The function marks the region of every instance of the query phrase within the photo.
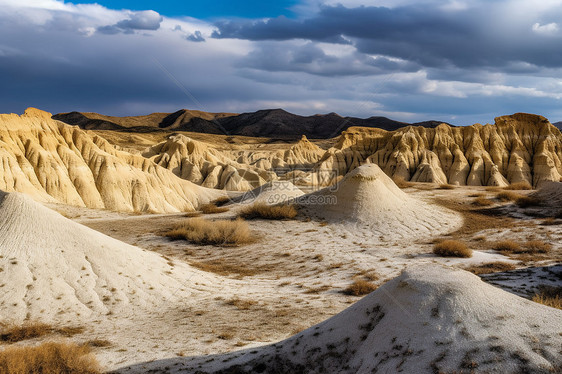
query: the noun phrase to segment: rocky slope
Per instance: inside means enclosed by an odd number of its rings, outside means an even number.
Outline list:
[[[337,144],[326,152],[315,168],[314,179],[316,183],[327,183],[357,167],[362,163],[369,162],[379,165],[389,176],[409,181],[443,183],[462,185],[474,185],[505,186],[511,183],[526,181],[535,187],[546,181],[559,181],[562,176],[562,133],[545,118],[537,115],[520,113],[509,116],[495,118],[495,125],[476,125],[454,128],[443,124],[431,129],[420,127],[408,127],[392,132],[377,129],[351,128],[340,136]]]
[[[30,108],[21,116],[14,114],[0,114],[0,189],[9,192],[16,191],[26,193],[41,201],[57,201],[66,204],[123,211],[169,212],[195,210],[200,204],[222,195],[219,191],[202,188],[188,181],[182,180],[166,169],[159,166],[147,158],[118,150],[101,137],[90,134],[78,128],[51,119],[51,114]]]

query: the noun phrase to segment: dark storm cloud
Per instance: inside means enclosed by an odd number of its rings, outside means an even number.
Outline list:
[[[110,25],[98,27],[97,31],[104,34],[115,34],[123,32],[124,33],[132,33],[137,30],[152,31],[158,30],[163,19],[163,17],[158,13],[151,10],[143,11],[131,12],[128,18],[120,21],[113,25]]]
[[[328,55],[314,43],[310,42],[304,45],[291,45],[275,43],[262,43],[255,49],[237,63],[240,68],[252,68],[272,72],[283,71],[304,72],[316,75],[329,77],[359,75],[377,75],[398,72],[414,72],[420,69],[420,65],[402,60],[394,60],[381,56],[375,58],[361,53],[354,52],[341,56]]]
[[[359,51],[368,54],[380,54],[417,62],[425,66],[445,68],[449,66],[468,67],[506,66],[514,61],[521,61],[543,67],[562,66],[562,53],[557,52],[562,41],[560,36],[546,36],[536,31],[541,29],[532,25],[549,22],[548,15],[541,20],[527,19],[522,15],[510,16],[510,2],[498,1],[485,6],[478,6],[458,11],[447,10],[435,4],[412,5],[394,8],[370,7],[347,8],[343,6],[323,6],[318,14],[308,19],[298,20],[281,17],[262,21],[230,21],[216,23],[215,38],[234,38],[258,41],[304,39],[315,41],[333,40],[339,38],[352,40]],[[558,10],[562,15],[562,3],[550,11]]]

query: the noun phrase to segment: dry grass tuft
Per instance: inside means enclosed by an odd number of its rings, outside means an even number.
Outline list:
[[[208,203],[210,204],[205,204],[201,206],[200,207],[200,211],[204,214],[214,214],[226,212],[230,209],[226,207],[219,207],[213,203]]]
[[[360,296],[368,294],[377,289],[377,286],[370,282],[363,280],[355,280],[354,282],[345,289],[344,289],[343,293],[347,295]]]
[[[201,218],[190,218],[167,233],[165,235],[173,240],[186,240],[193,243],[200,244],[206,244],[232,246],[236,246],[253,242],[255,239],[247,223],[241,219],[231,220],[220,220],[212,221]]]
[[[296,217],[298,213],[296,209],[293,205],[269,205],[261,203],[257,203],[247,207],[242,210],[239,214],[240,217],[247,219],[260,219],[258,218],[274,220],[291,219]]]
[[[535,206],[539,206],[541,204],[541,200],[535,197],[529,196],[521,196],[515,200],[515,202],[519,207],[524,208]]]
[[[529,241],[523,246],[516,242],[511,240],[506,240],[495,243],[492,248],[504,254],[512,253],[516,254],[529,253],[527,254],[547,253],[552,249],[552,245],[543,241],[535,240]]]
[[[211,260],[206,262],[194,261],[189,262],[190,265],[201,270],[212,273],[225,276],[232,275],[232,274],[240,276],[250,276],[254,275],[258,273],[258,271],[250,268],[244,267],[226,262],[225,260],[218,259],[216,260]]]
[[[439,189],[448,190],[454,189],[457,188],[453,185],[449,184],[441,184],[440,186],[439,184]]]
[[[562,287],[542,286],[537,294],[533,296],[532,301],[551,307],[557,308],[558,309],[562,309]]]
[[[477,206],[489,206],[494,204],[494,202],[486,197],[480,196],[473,200],[473,204]]]
[[[94,340],[90,340],[85,344],[88,345],[89,347],[96,348],[103,348],[110,347],[114,344],[113,343],[107,340],[101,339],[92,339]]]
[[[522,181],[520,182],[512,183],[508,186],[504,187],[505,190],[532,190],[532,186],[527,182],[526,181]]]
[[[441,242],[434,245],[433,253],[439,256],[446,257],[461,257],[465,258],[472,257],[472,249],[468,248],[466,244],[460,241],[454,240],[446,240]]]
[[[0,352],[0,374],[96,374],[101,373],[99,365],[87,346],[80,346],[75,344],[53,343],[45,343],[38,346],[30,347],[8,347]]]
[[[227,196],[224,196],[211,201],[211,204],[216,205],[214,206],[220,207],[226,204],[231,201],[231,198]]]
[[[513,264],[502,262],[492,262],[494,263],[489,263],[481,265],[476,265],[464,268],[464,269],[473,273],[477,275],[484,274],[488,274],[498,272],[503,272],[513,270],[516,268]]]
[[[521,246],[519,243],[512,240],[501,240],[503,241],[496,242],[493,246],[492,248],[497,251],[502,252],[508,252],[519,253],[520,250],[521,252]]]
[[[241,299],[236,297],[227,301],[226,302],[227,305],[235,306],[237,309],[242,310],[247,310],[251,309],[251,307],[257,304],[258,304],[258,302],[254,300],[248,299]]]
[[[548,253],[552,249],[552,245],[543,241],[539,240],[531,240],[533,241],[528,241],[525,245],[525,252],[523,253]]]
[[[56,328],[44,323],[35,321],[31,321],[23,324],[24,325],[10,325],[4,324],[0,325],[0,342],[15,343],[20,341],[32,339],[41,337],[52,334],[58,334],[69,337],[83,332],[85,328],[79,327],[68,327]]]
[[[521,197],[523,196],[519,194],[511,191],[502,191],[496,195],[496,198],[501,201],[507,202],[508,201],[515,201]]]

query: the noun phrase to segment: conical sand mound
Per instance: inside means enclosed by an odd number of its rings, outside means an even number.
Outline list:
[[[292,183],[288,181],[272,181],[263,185],[248,192],[233,200],[233,202],[243,204],[250,204],[254,203],[272,205],[286,202],[299,197],[305,193]]]
[[[392,180],[375,164],[366,164],[355,169],[349,173],[336,185],[302,197],[298,200],[308,213],[319,218],[359,226],[366,227],[380,235],[394,234],[399,236],[422,235],[443,231],[452,230],[462,222],[461,218],[456,214],[446,209],[422,201],[409,196],[398,188]]]
[[[20,194],[0,192],[0,320],[20,321],[25,318],[45,320],[74,320],[115,311],[124,307],[149,308],[158,307],[190,294],[189,285],[194,282],[209,283],[211,279],[203,279],[187,265],[171,265],[158,255],[118,241],[72,221]]]
[[[207,357],[191,360],[157,362],[142,368],[146,370],[164,366],[175,368],[171,372],[194,369],[208,373],[416,373],[458,372],[505,373],[544,373],[553,372],[562,365],[562,357],[559,353],[562,342],[562,311],[535,303],[506,292],[483,282],[479,277],[465,271],[436,265],[425,265],[411,268],[341,313],[286,340],[273,345],[217,357],[212,360]]]

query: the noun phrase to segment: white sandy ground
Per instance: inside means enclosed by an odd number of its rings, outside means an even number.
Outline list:
[[[178,356],[196,356],[240,349],[240,346],[254,347],[284,339],[307,327],[320,322],[343,310],[358,299],[340,293],[357,275],[364,272],[374,273],[379,277],[373,283],[380,284],[396,276],[405,268],[413,264],[445,263],[457,266],[497,261],[509,262],[507,258],[491,251],[475,251],[472,259],[444,259],[431,256],[431,239],[439,234],[421,231],[417,237],[404,240],[393,235],[374,236],[370,227],[311,221],[250,221],[251,228],[261,239],[254,244],[237,248],[223,248],[193,245],[182,242],[171,242],[155,233],[156,228],[170,226],[184,219],[179,215],[132,215],[58,205],[51,206],[80,222],[99,229],[117,238],[164,255],[174,265],[172,271],[175,279],[185,279],[184,269],[200,275],[206,280],[187,283],[186,289],[191,295],[176,302],[164,302],[155,307],[132,307],[126,305],[109,315],[96,315],[79,322],[76,318],[53,317],[65,324],[81,324],[87,328],[87,333],[74,337],[78,341],[86,341],[93,338],[106,339],[113,343],[112,347],[96,349],[95,353],[106,369],[115,369],[127,365]],[[216,259],[244,266],[257,271],[255,276],[222,276],[198,271],[184,264],[194,261],[211,261]],[[466,187],[455,191],[428,191],[408,189],[408,194],[427,204],[435,197],[452,196],[459,199],[466,198]],[[554,240],[555,251],[560,251],[560,229],[554,226],[531,230],[538,238],[549,237]],[[475,235],[488,236],[490,241],[496,235],[511,235],[523,237],[530,232],[489,229]],[[246,310],[230,305],[229,300],[238,299],[256,302]],[[210,215],[206,218],[232,217],[232,210],[220,215]],[[12,281],[0,272],[0,284]],[[95,247],[93,237],[87,236],[88,248]],[[70,223],[58,220],[53,230]],[[138,272],[145,272],[144,265],[136,262]],[[119,248],[131,248],[120,243]]]
[[[168,360],[139,365],[119,372],[147,372],[153,370],[168,373],[298,373],[356,373],[389,372],[422,373],[469,371],[504,373],[520,372],[547,373],[562,367],[562,311],[531,302],[484,283],[480,278],[468,272],[436,265],[424,266],[413,266],[360,301],[332,318],[279,343],[255,349],[210,357]]]

